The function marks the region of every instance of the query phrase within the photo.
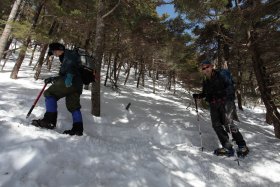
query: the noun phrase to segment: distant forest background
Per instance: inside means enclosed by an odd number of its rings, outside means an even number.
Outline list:
[[[145,79],[148,75],[154,81],[154,87],[164,77],[166,89],[175,92],[178,84],[191,91],[199,89],[202,78],[199,72],[199,62],[205,59],[213,61],[217,69],[228,68],[234,76],[238,107],[241,111],[246,102],[258,104],[263,103],[266,109],[266,122],[274,126],[275,136],[280,138],[280,116],[279,112],[280,100],[280,0],[212,0],[208,1],[196,0],[91,0],[80,1],[74,0],[1,0],[0,9],[0,46],[1,72],[5,67],[5,65],[11,54],[17,52],[17,58],[10,77],[16,79],[26,54],[31,54],[29,66],[34,66],[34,79],[38,79],[43,65],[46,65],[51,72],[52,58],[47,58],[46,54],[49,42],[61,42],[71,49],[82,48],[88,56],[94,59],[95,74],[100,77],[101,68],[106,68],[106,76],[102,84],[111,86],[116,90],[121,83],[125,85],[132,71],[136,82],[135,88],[145,87]],[[100,117],[100,88],[101,80],[97,79],[91,86],[92,98],[92,114]],[[172,3],[178,16],[170,19],[168,14],[157,15],[156,7]],[[121,70],[125,72],[127,79],[120,83],[119,76]],[[40,57],[33,62],[35,51],[40,52]]]

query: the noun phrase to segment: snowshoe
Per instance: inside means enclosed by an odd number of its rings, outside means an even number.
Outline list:
[[[82,136],[83,134],[83,123],[79,123],[81,122],[77,123],[74,123],[72,128],[71,130],[67,130],[63,132],[63,134],[67,134],[73,136],[73,135]]]
[[[245,157],[249,152],[249,150],[247,146],[239,146],[237,150],[237,156],[240,157]]]
[[[214,150],[214,154],[218,156],[228,156],[229,157],[234,156],[234,149],[230,148],[232,149],[221,148],[217,148],[219,149]]]

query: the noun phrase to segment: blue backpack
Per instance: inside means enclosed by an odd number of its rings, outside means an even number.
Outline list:
[[[233,87],[235,83],[232,76],[231,72],[227,69],[220,69],[219,72],[221,76],[225,78],[226,82],[230,83]]]
[[[229,85],[227,88],[226,92],[227,90],[227,93],[228,97],[229,97],[234,100],[235,98],[235,87],[234,85],[235,83],[232,76],[231,72],[227,69],[221,69],[220,68],[219,73],[226,81]]]

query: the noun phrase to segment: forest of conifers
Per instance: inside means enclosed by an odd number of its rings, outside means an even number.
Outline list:
[[[38,79],[43,65],[47,64],[51,69],[51,59],[45,59],[49,42],[61,42],[71,49],[79,47],[83,49],[94,58],[96,74],[99,78],[102,65],[106,64],[108,68],[103,84],[109,81],[115,89],[121,84],[126,84],[127,78],[124,82],[119,82],[119,72],[124,70],[128,79],[132,68],[137,83],[136,87],[145,86],[145,75],[151,77],[154,83],[164,76],[166,80],[166,89],[176,91],[176,84],[180,84],[189,90],[199,88],[202,79],[198,67],[199,62],[205,59],[209,59],[214,62],[217,68],[227,67],[234,76],[238,107],[241,111],[246,102],[262,102],[266,109],[266,122],[274,126],[275,136],[280,138],[280,116],[279,112],[280,100],[280,0],[167,0],[85,0],[81,1],[75,0],[1,0],[0,9],[0,55],[2,70],[11,53],[18,52],[16,62],[10,76],[12,79],[16,79],[21,66],[27,52],[32,54],[30,64],[34,66],[34,78]],[[96,79],[91,88],[92,96],[92,115],[100,116],[100,79]],[[168,14],[158,15],[156,9],[160,6],[168,4],[174,5],[177,17],[171,18]],[[34,51],[41,51],[37,62],[32,63]],[[19,47],[11,47],[12,42],[17,42]]]

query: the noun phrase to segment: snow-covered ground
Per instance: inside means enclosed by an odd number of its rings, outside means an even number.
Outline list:
[[[120,93],[116,93],[109,88],[102,86],[101,102],[102,106],[101,117],[93,117],[90,113],[91,108],[90,91],[84,91],[81,99],[85,133],[82,137],[73,137],[61,134],[66,129],[72,128],[71,114],[65,108],[64,98],[58,102],[59,108],[58,124],[56,130],[45,130],[29,125],[32,119],[42,117],[45,112],[43,96],[27,120],[26,115],[43,85],[43,80],[34,81],[34,73],[28,65],[29,61],[27,57],[19,73],[18,80],[13,80],[9,78],[11,70],[15,62],[11,57],[0,76],[0,186],[11,187],[70,187],[75,186],[86,187],[172,187],[241,186],[280,186],[280,140],[274,137],[273,127],[264,123],[264,111],[262,107],[257,107],[253,109],[247,108],[242,112],[239,111],[240,122],[239,127],[250,149],[250,155],[244,159],[240,159],[240,167],[234,158],[213,156],[212,151],[219,146],[218,140],[212,128],[208,110],[199,110],[200,115],[198,122],[193,102],[188,93],[175,95],[163,91],[164,87],[157,87],[159,94],[153,94],[151,89],[147,88],[136,89],[132,76],[127,86],[120,86]],[[204,151],[200,151],[200,138],[198,128],[201,127]],[[43,70],[41,78],[43,79],[51,74]],[[129,110],[124,110],[128,103],[132,103]]]

